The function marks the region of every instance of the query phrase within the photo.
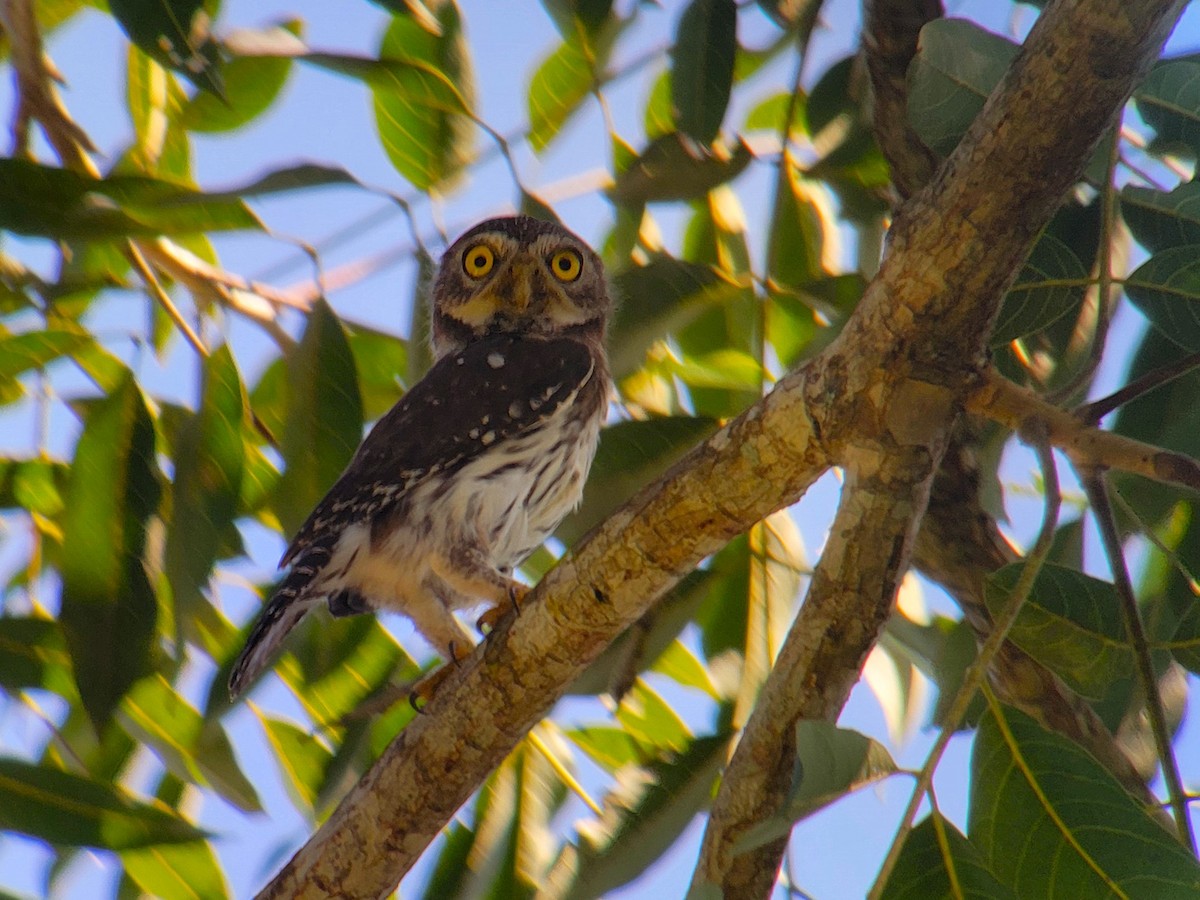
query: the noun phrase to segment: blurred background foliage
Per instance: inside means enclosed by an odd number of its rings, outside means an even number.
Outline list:
[[[3,21],[13,144],[0,162],[0,354],[2,554],[0,828],[43,843],[5,844],[6,866],[45,864],[39,889],[54,895],[81,889],[67,877],[81,852],[96,853],[107,876],[75,895],[228,897],[278,865],[414,714],[398,689],[436,661],[400,622],[311,616],[252,699],[231,710],[223,685],[243,629],[272,584],[271,558],[342,469],[364,432],[429,365],[422,291],[439,248],[472,220],[506,209],[562,220],[597,243],[621,303],[609,339],[619,391],[581,507],[524,570],[534,580],[597,521],[838,334],[877,266],[892,200],[888,167],[872,135],[867,81],[849,0],[634,2],[563,0],[511,3],[512,36],[525,18],[548,19],[556,35],[546,50],[510,45],[507,72],[479,70],[472,2],[378,0],[362,49],[338,52],[299,15],[243,27],[213,0],[13,0]],[[599,896],[637,880],[703,811],[800,600],[812,564],[793,516],[784,511],[753,527],[689,576],[570,687],[573,698],[529,735],[434,846],[414,896]],[[1191,169],[1200,149],[1200,57],[1177,56],[1158,63],[1017,277],[991,339],[995,364],[1009,377],[1069,406],[1085,398],[1098,375],[1131,380],[1200,355],[1200,197]],[[1133,884],[1150,873],[1174,888],[1198,884],[1197,863],[1086,754],[1013,712],[987,715],[975,741],[967,823],[933,812],[914,832],[889,883],[887,896],[1017,896],[1056,896],[1051,861],[1064,852],[1100,884]],[[899,771],[885,744],[940,713],[921,704],[921,682],[952,695],[974,653],[974,638],[949,603],[931,610],[913,585],[867,670],[893,735],[805,723],[797,736],[803,765],[785,818],[761,824],[764,841],[850,792]],[[1153,776],[1157,759],[1141,720],[1143,696],[1111,583],[1086,575],[1080,509],[1070,514],[1012,639],[1090,701]],[[1119,511],[1172,727],[1178,727],[1200,668],[1200,526],[1195,495],[1123,477]],[[950,152],[1013,57],[1038,8],[1004,2],[1000,12],[930,22],[909,71],[909,124],[936,154]],[[272,135],[274,110],[302,69],[351,85],[371,115],[346,140],[371,147],[393,167],[389,190],[350,163],[312,162],[308,149]],[[125,55],[107,83],[108,111],[45,110],[30,99],[49,77],[31,64],[22,10],[31,10],[52,59],[58,34],[79,22],[120,35]],[[1121,408],[1110,427],[1144,441],[1200,457],[1200,373],[1187,374]],[[274,769],[302,822],[273,845],[217,849],[212,821],[260,821],[264,765]],[[222,178],[202,157],[242,134],[269,144],[275,163],[255,175]],[[1007,433],[985,434],[986,501],[999,520],[1021,489],[996,475]],[[483,116],[480,82],[506,81],[520,122],[502,130]],[[294,219],[295,203],[342,203],[357,211],[345,227]],[[544,183],[525,174],[563,145],[592,154],[555,163],[569,175]],[[1099,822],[1149,850],[1079,842]],[[1072,771],[1050,800],[1009,776],[1019,769],[1035,781]],[[268,753],[247,764],[241,734],[262,735]],[[1045,842],[1015,850],[1032,820],[1049,829]],[[310,127],[319,132],[334,114],[313,95]],[[1001,604],[1016,577],[1007,569],[989,582]],[[826,31],[842,36],[839,51],[811,52]],[[365,243],[381,221],[391,228],[382,244]]]

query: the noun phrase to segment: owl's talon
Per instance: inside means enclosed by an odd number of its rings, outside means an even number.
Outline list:
[[[421,678],[413,685],[409,695],[409,703],[417,713],[424,714],[426,705],[432,700],[443,683],[455,669],[449,665],[443,665],[433,670]],[[454,655],[453,647],[451,647],[451,659],[456,667],[459,658]]]

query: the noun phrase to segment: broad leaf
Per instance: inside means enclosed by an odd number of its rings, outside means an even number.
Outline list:
[[[1046,731],[1026,715],[1009,707],[992,707],[981,722],[972,753],[968,836],[996,877],[1021,897],[1100,897],[1121,894],[1148,900],[1187,897],[1200,891],[1200,864],[1165,828],[1151,817],[1092,756],[1068,739]]]
[[[332,754],[316,736],[290,722],[270,716],[260,715],[268,743],[275,756],[286,779],[285,784],[301,808],[311,812],[317,804],[319,790],[325,779]]]
[[[209,31],[209,3],[204,0],[110,0],[108,7],[132,42],[163,65],[180,72],[199,87],[219,97],[223,88],[218,62],[219,50]]]
[[[165,807],[137,802],[116,786],[70,773],[11,759],[0,759],[0,829],[15,831],[65,846],[87,846],[118,851],[132,848],[199,840],[204,833]]]
[[[914,828],[907,838],[900,856],[882,894],[882,900],[996,900],[1016,900],[1013,892],[997,880],[983,860],[979,852],[955,826],[937,812],[933,812]]]
[[[306,329],[299,345],[289,355],[287,363],[288,410],[281,437],[281,450],[286,466],[275,493],[275,509],[287,532],[293,534],[345,468],[362,438],[362,405],[353,355],[342,325],[326,303],[320,300],[310,313]]]
[[[1186,182],[1169,192],[1133,185],[1124,186],[1120,194],[1120,206],[1122,217],[1136,240],[1152,253],[1158,253],[1174,247],[1200,245],[1200,182]]]
[[[402,64],[389,69],[390,78],[376,78],[371,82],[377,130],[385,151],[396,170],[420,190],[443,189],[455,182],[471,158],[474,128],[470,113],[473,104],[474,78],[457,3],[447,0],[437,12],[438,33],[428,30],[415,16],[395,15],[381,42],[380,57],[385,61]]]
[[[1080,307],[1087,287],[1088,270],[1070,248],[1051,233],[1042,234],[1033,248],[1014,284],[1005,297],[993,332],[989,340],[992,347],[998,347],[1015,339],[1039,332]]]
[[[206,900],[220,900],[230,895],[224,874],[210,843],[197,841],[193,842],[126,850],[121,853],[121,861],[127,874],[146,895],[157,897],[202,898]]]
[[[737,10],[734,0],[692,0],[681,17],[672,51],[671,72],[671,96],[679,131],[703,145],[709,145],[718,134],[730,98],[737,45]]]
[[[83,704],[97,729],[101,729],[128,688],[148,671],[156,631],[157,601],[143,562],[147,519],[157,508],[160,490],[157,478],[154,426],[141,391],[130,377],[114,394],[89,406],[72,465],[63,524],[62,601],[60,617]]]
[[[70,676],[69,662],[61,630],[57,622],[49,619],[26,617],[0,616],[0,686],[13,695],[25,688],[45,688],[68,698],[75,696]]]
[[[818,720],[803,720],[796,723],[796,759],[792,782],[786,802],[779,814],[757,823],[748,830],[733,848],[735,853],[745,852],[790,834],[793,824],[857,789],[880,780],[896,772],[898,767],[882,744],[854,730],[839,728],[831,723]]]
[[[1126,292],[1132,302],[1162,334],[1192,352],[1200,352],[1200,245],[1170,247],[1154,255],[1130,275],[1124,284]]]
[[[748,146],[740,140],[731,150],[718,143],[714,148],[708,148],[679,133],[669,133],[653,140],[640,156],[620,172],[610,192],[614,200],[624,205],[699,198],[717,186],[733,179],[749,165],[753,156]]]
[[[1182,144],[1194,156],[1200,156],[1200,63],[1188,60],[1167,62],[1157,65],[1135,93],[1134,98],[1144,120],[1157,131],[1156,144],[1169,146]]]
[[[540,153],[558,133],[568,119],[581,105],[593,88],[597,61],[591,55],[588,48],[580,42],[568,40],[551,53],[533,73],[528,92],[529,140],[534,151]]]
[[[16,379],[21,375],[32,370],[39,370],[53,360],[72,353],[90,342],[91,338],[85,333],[77,329],[59,329],[51,327],[45,329],[10,335],[0,334],[0,403],[10,403],[20,398],[24,394]]]

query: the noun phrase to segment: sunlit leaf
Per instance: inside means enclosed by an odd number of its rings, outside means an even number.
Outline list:
[[[192,841],[205,837],[202,832],[169,809],[138,802],[116,786],[73,774],[8,758],[0,760],[0,829],[19,832],[64,846],[87,846],[115,850]]]
[[[190,131],[203,132],[224,132],[240,128],[264,113],[273,103],[285,85],[291,70],[291,60],[285,57],[234,58],[221,69],[224,82],[224,100],[208,93],[198,93],[179,111],[178,120],[180,125]],[[302,32],[302,22],[296,18],[276,26],[299,36]]]
[[[671,76],[671,97],[679,130],[701,144],[708,145],[718,134],[730,97],[737,44],[737,9],[734,0],[691,0],[681,17],[672,51]]]
[[[1120,895],[1142,898],[1169,898],[1187,896],[1200,890],[1200,863],[1119,785],[1114,776],[1074,742],[1043,729],[1023,713],[997,705],[984,716],[975,740],[971,766],[968,836],[996,877],[1021,897],[1090,897]]]
[[[330,751],[310,732],[284,720],[269,716],[260,716],[269,746],[274,753],[290,790],[305,808],[311,811],[317,802],[318,791],[325,778],[331,756]]]
[[[713,783],[725,762],[729,738],[725,735],[712,735],[691,740],[679,753],[643,768],[630,766],[618,772],[616,788],[605,800],[605,816],[584,834],[585,841],[568,851],[555,867],[555,875],[571,879],[569,889],[562,895],[573,900],[600,897],[635,878],[666,851],[698,812],[706,808],[711,800]]]
[[[131,378],[107,398],[90,405],[76,449],[67,492],[68,502],[63,518],[62,606],[60,616],[82,701],[97,729],[101,729],[129,687],[148,671],[156,631],[157,601],[143,563],[147,519],[157,507],[160,491],[155,460],[154,425],[141,392]]]
[[[593,86],[597,62],[580,42],[566,41],[542,61],[533,74],[528,91],[529,141],[535,152],[541,152],[558,133],[568,119],[580,106],[589,94]]]
[[[882,892],[882,900],[995,900],[1015,900],[1014,892],[998,882],[984,862],[979,852],[955,826],[935,811],[919,823],[907,837],[902,852]]]
[[[121,854],[121,861],[127,874],[148,895],[157,897],[200,898],[204,900],[219,900],[231,895],[220,865],[210,843],[197,841],[177,844],[163,844],[136,849],[125,850]]]
[[[48,363],[60,357],[70,354],[90,342],[91,338],[81,331],[74,329],[57,329],[52,327],[18,334],[0,335],[0,403],[12,402],[22,395],[16,379],[21,375],[32,370],[40,369]]]
[[[419,190],[451,186],[471,159],[474,124],[470,117],[474,91],[474,77],[457,4],[450,0],[440,5],[437,16],[440,34],[427,30],[416,18],[406,15],[394,16],[383,38],[379,57],[402,65],[390,67],[386,78],[376,76],[371,82],[376,124],[384,150],[395,168]]]

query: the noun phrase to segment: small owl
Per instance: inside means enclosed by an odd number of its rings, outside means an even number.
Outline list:
[[[455,658],[466,653],[475,641],[452,611],[488,603],[493,614],[522,599],[527,589],[512,578],[513,571],[578,503],[606,413],[611,382],[603,340],[612,306],[599,257],[580,239],[559,225],[522,216],[487,220],[462,235],[444,254],[433,286],[432,335],[435,364],[371,430],[343,474],[304,523],[279,563],[291,569],[263,610],[233,668],[228,687],[235,698],[264,670],[285,636],[310,609],[323,602],[335,617],[387,608],[406,614],[431,645]]]

